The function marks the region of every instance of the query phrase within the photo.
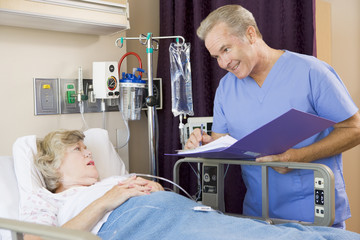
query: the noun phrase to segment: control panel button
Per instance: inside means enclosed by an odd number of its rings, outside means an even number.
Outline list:
[[[315,190],[315,204],[320,205],[324,205],[324,191],[322,190]]]
[[[316,206],[315,207],[315,216],[319,217],[323,217],[321,218],[325,217],[325,212],[324,207]]]
[[[205,173],[204,176],[204,181],[206,182],[210,182],[210,175],[207,173]]]
[[[315,180],[315,185],[314,183],[315,188],[322,188],[323,190],[324,186],[324,179],[323,178],[319,178],[317,177],[313,180]]]

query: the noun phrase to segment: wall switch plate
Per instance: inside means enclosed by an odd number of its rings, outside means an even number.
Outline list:
[[[58,87],[58,79],[54,78],[34,78],[34,91],[35,111],[35,115],[40,115],[59,114],[59,110]]]

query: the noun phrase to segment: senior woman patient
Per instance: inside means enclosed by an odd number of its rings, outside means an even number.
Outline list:
[[[234,239],[276,239],[280,240],[295,239],[360,239],[360,235],[349,231],[327,227],[308,227],[297,224],[270,225],[263,221],[228,216],[212,210],[208,211],[199,211],[195,208],[202,205],[179,194],[163,191],[161,184],[131,175],[110,177],[99,181],[99,175],[90,152],[84,144],[84,134],[76,130],[59,130],[50,133],[42,140],[37,141],[38,154],[35,158],[35,165],[43,176],[46,186],[29,195],[27,205],[20,207],[20,216],[22,220],[43,224],[88,231],[98,235],[101,239],[170,239],[174,240],[187,239],[202,239],[211,240]],[[26,235],[24,239],[42,239],[36,236]]]
[[[35,159],[35,165],[42,174],[48,191],[42,189],[35,195],[30,196],[29,206],[25,206],[21,214],[25,220],[29,219],[39,223],[50,225],[58,225],[57,216],[60,208],[64,206],[66,198],[76,195],[79,191],[84,191],[86,187],[95,186],[99,181],[99,176],[96,167],[92,158],[92,154],[87,148],[84,143],[84,134],[78,130],[72,131],[60,130],[49,133],[44,139],[37,142],[38,153]],[[78,214],[60,226],[62,227],[88,231],[91,231],[102,218],[108,213],[131,197],[144,195],[156,191],[163,190],[162,186],[158,183],[134,176],[129,177],[114,177],[106,180],[108,183],[101,187],[100,194],[105,193],[93,201]],[[32,236],[25,236],[25,239],[39,239],[38,237]],[[110,185],[111,189],[105,191]]]

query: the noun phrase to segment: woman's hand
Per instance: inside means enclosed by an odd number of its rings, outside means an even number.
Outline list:
[[[140,177],[138,177],[136,178],[144,181],[146,181],[148,187],[149,186],[151,188],[151,192],[164,191],[164,189],[161,184],[157,183],[157,182],[144,179]]]
[[[99,200],[105,204],[106,211],[110,211],[114,209],[132,197],[144,195],[149,194],[153,191],[153,185],[149,185],[150,181],[134,176],[133,176],[128,179],[116,185],[103,195]]]
[[[101,197],[96,200],[89,205],[75,217],[64,224],[62,227],[90,231],[95,225],[107,212],[111,211],[125,202],[132,197],[145,195],[150,193],[153,189],[153,187],[148,185],[150,181],[144,179],[138,178],[134,175],[128,179],[114,186],[109,190]]]

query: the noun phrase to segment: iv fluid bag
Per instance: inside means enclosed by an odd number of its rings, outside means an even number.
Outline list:
[[[193,116],[194,114],[193,110],[192,87],[191,71],[190,58],[190,43],[185,43],[181,45],[177,43],[171,43],[169,48],[170,56],[171,87],[172,93],[172,111],[175,117],[181,114]]]

